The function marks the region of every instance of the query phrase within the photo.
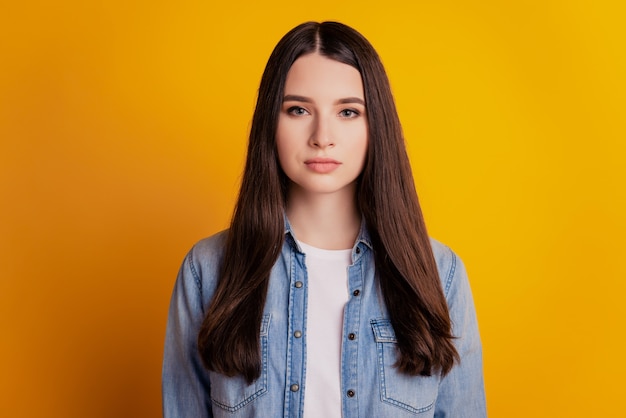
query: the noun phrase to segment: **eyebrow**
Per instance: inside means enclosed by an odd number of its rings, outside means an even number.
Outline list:
[[[308,97],[296,95],[284,95],[283,102],[295,101],[296,102],[312,103],[312,100]],[[363,99],[356,97],[348,97],[339,99],[334,103],[339,104],[343,104],[356,103],[365,106],[365,103]]]

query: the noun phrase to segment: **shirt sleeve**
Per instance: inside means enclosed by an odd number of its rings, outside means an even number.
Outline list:
[[[171,298],[169,310],[163,358],[162,381],[163,418],[212,418],[210,395],[210,388],[208,372],[203,365],[197,347],[197,341],[198,333],[204,317],[204,311],[202,303],[202,283],[198,271],[193,262],[193,249],[186,257],[180,269]]]
[[[450,250],[451,258],[450,267],[443,283],[452,323],[452,333],[456,337],[454,341],[460,360],[441,381],[434,416],[438,418],[462,417],[467,418],[479,418],[486,417],[486,405],[483,376],[482,349],[473,299],[466,271],[462,261]]]

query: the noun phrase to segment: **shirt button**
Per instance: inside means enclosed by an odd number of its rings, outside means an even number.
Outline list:
[[[349,340],[355,340],[356,336],[354,333],[350,333],[348,336]]]
[[[300,281],[296,281],[298,282],[295,282],[295,287],[297,288],[301,288],[303,285],[304,284]]]
[[[361,251],[359,247],[356,248],[356,253],[359,254],[360,254]]]
[[[358,290],[354,290],[353,295],[354,296],[359,296],[360,294],[360,290],[356,289]]]
[[[355,396],[355,392],[352,390],[348,390],[347,392],[347,396],[349,397],[353,397]]]
[[[299,389],[299,385],[297,384],[293,384],[290,386],[290,390],[293,392],[297,392]]]
[[[296,338],[300,338],[302,336],[302,332],[300,331],[295,331],[294,333],[294,337]]]

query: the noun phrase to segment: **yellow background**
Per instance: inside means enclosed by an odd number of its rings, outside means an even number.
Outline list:
[[[388,69],[405,131],[419,192],[431,234],[454,248],[465,260],[473,287],[483,340],[488,407],[491,417],[626,417],[623,406],[626,344],[625,179],[626,18],[622,1],[356,1],[179,2],[110,0],[105,2],[66,1],[56,2],[3,2],[0,11],[0,417],[151,417],[160,415],[160,363],[169,295],[181,260],[193,242],[226,227],[238,185],[256,90],[265,61],[276,42],[288,29],[305,20],[337,19],[358,28],[376,47]]]

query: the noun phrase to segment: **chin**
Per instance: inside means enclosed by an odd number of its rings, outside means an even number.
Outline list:
[[[356,190],[356,181],[346,183],[337,183],[333,184],[318,182],[309,182],[295,183],[295,185],[301,192],[309,194],[323,194],[346,193],[350,193],[354,194]]]

